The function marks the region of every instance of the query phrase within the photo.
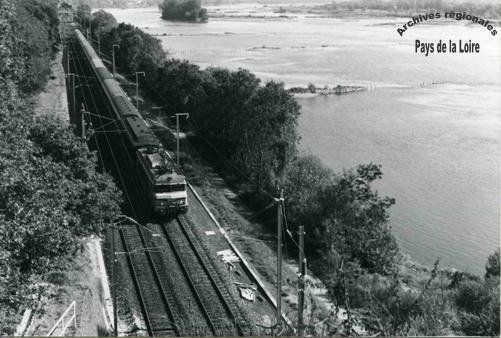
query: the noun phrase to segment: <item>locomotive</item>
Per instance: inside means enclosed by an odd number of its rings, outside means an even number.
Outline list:
[[[129,156],[132,160],[140,183],[142,192],[146,195],[153,211],[158,214],[186,212],[188,208],[188,203],[185,177],[176,171],[176,167],[170,156],[159,140],[151,130],[114,77],[108,70],[89,42],[79,30],[75,30],[76,39],[89,61],[98,83],[106,95],[111,105],[116,121],[125,132],[122,133]]]

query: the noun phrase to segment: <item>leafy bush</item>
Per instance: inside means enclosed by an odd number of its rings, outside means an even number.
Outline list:
[[[499,300],[500,296],[500,290],[499,271],[495,264],[499,264],[499,249],[495,253],[488,257],[486,268],[486,275],[484,281],[477,277],[469,278],[463,278],[455,284],[454,297],[458,312],[459,322],[457,326],[457,330],[461,330],[464,334],[482,336],[486,335],[493,336],[499,335],[500,325],[500,304]]]

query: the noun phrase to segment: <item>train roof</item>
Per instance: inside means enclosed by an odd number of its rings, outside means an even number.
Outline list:
[[[101,68],[97,69],[96,70],[98,74],[101,78],[101,79],[106,80],[113,79],[113,74],[112,76],[111,71],[110,73],[106,67],[105,68]]]
[[[118,118],[123,121],[133,146],[137,149],[143,147],[160,147],[160,142],[144,121],[134,105],[130,101],[127,95],[120,85],[107,69],[89,42],[77,28],[75,33],[81,45],[94,67],[97,74],[102,80],[119,116]]]
[[[146,165],[151,174],[154,179],[155,185],[162,185],[166,184],[170,185],[175,184],[185,184],[185,177],[175,172],[175,168],[171,160],[162,156],[159,152],[154,152],[150,153],[146,150],[141,150],[141,154],[147,165]]]
[[[85,50],[88,55],[89,58],[96,69],[105,68],[105,67],[101,59],[95,51],[91,44],[89,42],[84,36],[77,28],[75,32],[77,38],[82,46]]]
[[[114,78],[109,78],[111,79],[104,79],[103,81],[107,87],[107,88],[109,92],[110,96],[114,97],[115,96],[121,96],[125,97],[127,95],[119,84]]]
[[[160,142],[153,133],[148,127],[142,118],[138,116],[129,116],[124,119],[130,135],[135,147],[160,147]]]

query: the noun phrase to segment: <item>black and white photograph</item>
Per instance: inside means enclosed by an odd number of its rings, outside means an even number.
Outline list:
[[[259,337],[500,336],[501,114],[501,0],[0,0],[0,336],[76,336]]]

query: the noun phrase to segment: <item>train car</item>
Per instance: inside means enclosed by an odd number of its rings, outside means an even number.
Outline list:
[[[125,130],[123,140],[138,175],[141,189],[146,196],[154,212],[161,215],[168,213],[186,212],[188,208],[188,203],[185,177],[177,172],[174,163],[161,143],[148,126],[117,81],[107,69],[88,41],[78,29],[74,31],[79,44],[84,52],[99,83],[107,97],[113,109],[114,116],[121,128]]]

